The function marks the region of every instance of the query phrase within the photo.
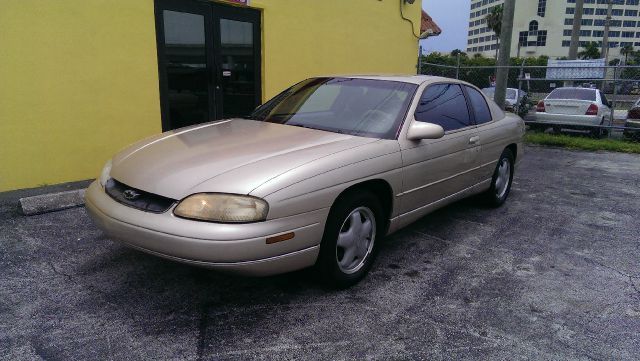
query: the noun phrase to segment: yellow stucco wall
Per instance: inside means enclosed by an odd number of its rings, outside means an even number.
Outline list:
[[[102,165],[116,151],[127,144],[161,130],[154,15],[152,1],[128,0],[0,0],[0,191],[97,177]]]
[[[73,181],[96,177],[105,161],[118,150],[136,140],[161,131],[153,0],[0,0],[0,191]],[[414,73],[418,42],[411,33],[411,26],[400,17],[398,0],[252,0],[251,6],[263,10],[263,97],[267,99],[293,83],[314,75],[344,73]],[[419,26],[421,1],[405,6],[405,14]]]
[[[401,73],[415,74],[418,49],[417,40],[411,33],[411,25],[400,17],[400,0],[252,0],[251,5],[263,9],[263,69],[265,75],[264,92],[267,97],[271,97],[294,83],[311,76],[332,74]],[[421,7],[421,1],[417,0],[413,5],[403,5],[404,16],[412,19],[415,25],[414,33],[419,34]]]

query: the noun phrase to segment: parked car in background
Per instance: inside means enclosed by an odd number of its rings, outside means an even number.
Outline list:
[[[630,110],[628,111],[624,129],[623,133],[625,137],[640,140],[640,98],[634,104]]]
[[[471,84],[452,79],[422,76],[355,76],[311,78],[291,87],[261,106],[248,118],[217,121],[166,132],[133,145],[114,156],[86,192],[86,206],[93,219],[107,234],[134,248],[168,259],[234,273],[262,276],[292,271],[315,265],[325,279],[340,287],[352,285],[363,277],[371,266],[382,237],[404,227],[432,211],[464,197],[481,193],[489,204],[499,207],[508,197],[516,164],[523,156],[524,121],[516,115],[506,114]]]
[[[514,88],[507,88],[506,92],[505,103],[505,110],[511,112],[518,114],[521,118],[527,115],[531,107],[527,93],[521,90]],[[495,95],[495,87],[491,87],[487,88],[483,88],[482,90],[486,95],[492,99],[494,99]]]
[[[600,126],[611,126],[611,111],[610,104],[603,93],[598,89],[574,87],[562,87],[555,89],[544,99],[539,102],[536,107],[536,111],[532,119],[535,123],[531,124],[531,128],[543,130],[551,126],[557,131],[563,129],[572,129],[587,130],[591,131],[594,136],[599,137],[603,135],[608,134],[608,130],[601,128]]]

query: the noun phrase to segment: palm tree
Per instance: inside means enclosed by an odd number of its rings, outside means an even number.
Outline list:
[[[460,49],[454,49],[450,54],[453,58],[457,57],[459,54],[462,57],[464,57],[468,55]]]
[[[503,10],[503,5],[502,4],[493,7],[490,12],[486,15],[485,19],[487,24],[487,27],[491,29],[495,33],[496,37],[496,53],[495,58],[498,59],[499,42],[501,30]]]
[[[622,54],[625,58],[625,63],[623,64],[627,65],[629,55],[633,54],[634,53],[634,49],[632,45],[625,45],[625,46],[621,48],[621,56]]]
[[[581,59],[596,59],[600,58],[600,51],[598,46],[598,42],[592,41],[585,44],[584,49],[584,50],[579,52],[578,55]]]

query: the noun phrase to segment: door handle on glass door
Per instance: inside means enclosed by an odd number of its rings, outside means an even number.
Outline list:
[[[479,142],[480,138],[479,136],[474,136],[469,139],[469,144],[477,144]]]

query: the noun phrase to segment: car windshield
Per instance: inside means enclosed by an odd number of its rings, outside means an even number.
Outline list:
[[[554,90],[548,95],[547,99],[570,99],[592,101],[596,101],[596,91],[592,89],[570,88],[559,88]]]
[[[255,110],[250,119],[328,131],[358,136],[391,139],[395,138],[417,86],[409,83],[381,80],[345,78],[313,78],[304,81],[286,90]]]

